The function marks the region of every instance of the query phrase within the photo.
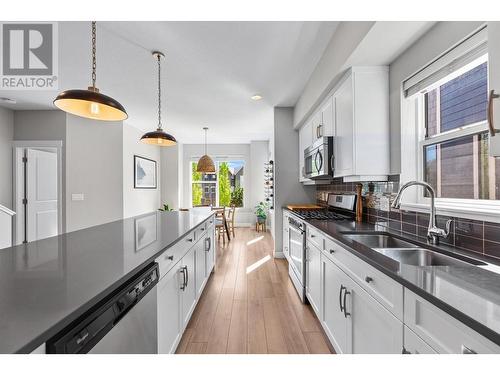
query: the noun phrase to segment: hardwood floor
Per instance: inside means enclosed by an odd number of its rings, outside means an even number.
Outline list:
[[[286,260],[272,258],[273,242],[270,233],[258,233],[252,228],[237,228],[235,237],[224,246],[218,242],[216,270],[210,278],[179,345],[176,353],[209,353],[331,353],[332,350],[312,309],[309,305],[302,304],[288,276],[288,266]]]

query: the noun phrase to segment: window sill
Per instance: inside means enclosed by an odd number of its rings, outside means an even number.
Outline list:
[[[484,203],[452,202],[436,202],[436,214],[467,219],[500,223],[500,206],[497,202],[487,201]],[[401,210],[406,210],[429,213],[430,205],[423,203],[401,203]]]

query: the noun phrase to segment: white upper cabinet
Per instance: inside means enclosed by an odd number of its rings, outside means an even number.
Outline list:
[[[334,177],[344,177],[344,181],[385,180],[390,172],[389,117],[389,72],[387,67],[354,67],[348,72],[343,81],[333,95],[335,107],[335,134],[334,150],[335,164]]]
[[[299,131],[299,181],[302,182],[312,181],[304,176],[304,150],[312,144],[313,140],[312,136],[313,134],[313,130],[312,121],[308,121]]]
[[[389,71],[387,66],[374,66],[372,67],[355,67],[351,68],[332,91],[300,129],[299,134],[300,182],[308,182],[312,181],[303,177],[303,153],[315,140],[323,136],[334,136],[334,177],[343,177],[345,181],[377,181],[386,180],[390,172],[389,76]]]
[[[488,22],[487,30],[488,34],[488,76],[490,93],[493,90],[493,94],[500,94],[500,22]],[[496,129],[500,129],[500,97],[492,98],[491,93],[489,97],[491,106],[490,111],[491,117],[489,118],[490,126]],[[491,156],[500,156],[500,134],[496,134],[494,137],[490,137],[490,146],[489,148]]]

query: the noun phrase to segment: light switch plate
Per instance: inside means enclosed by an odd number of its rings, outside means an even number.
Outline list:
[[[385,196],[381,196],[380,199],[380,210],[385,211],[389,211],[390,209],[390,202],[389,197]]]
[[[82,193],[75,193],[73,194],[72,195],[72,201],[83,201],[84,199],[84,194]]]

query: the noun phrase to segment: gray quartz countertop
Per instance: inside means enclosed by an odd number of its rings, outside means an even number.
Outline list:
[[[305,220],[306,223],[313,226],[332,238],[345,245],[347,249],[365,261],[399,282],[406,287],[451,315],[500,346],[500,273],[499,262],[486,257],[473,255],[445,245],[433,246],[421,242],[416,236],[406,235],[375,224],[364,223],[357,223],[353,221],[333,221]],[[345,232],[368,232],[372,231],[387,232],[409,241],[439,252],[456,254],[491,263],[487,266],[477,266],[465,263],[459,266],[415,266],[402,264],[375,251],[368,247],[345,236]]]
[[[0,249],[0,353],[30,352],[46,341],[66,325],[132,276],[187,234],[208,219],[213,213],[209,211],[190,211],[180,212],[157,212],[117,221],[5,249]]]

